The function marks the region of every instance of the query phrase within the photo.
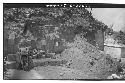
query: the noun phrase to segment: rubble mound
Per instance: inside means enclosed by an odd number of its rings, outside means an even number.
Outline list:
[[[78,36],[79,37],[75,37],[74,42],[69,44],[69,48],[67,49],[63,52],[62,53],[61,55],[64,60],[65,58],[68,62],[65,66],[69,68],[80,70],[84,71],[85,73],[86,74],[96,76],[102,79],[104,79],[110,74],[114,72],[116,72],[117,68],[116,62],[109,56],[104,53],[96,48],[96,47],[92,45],[87,42],[86,41],[85,39],[81,38]]]

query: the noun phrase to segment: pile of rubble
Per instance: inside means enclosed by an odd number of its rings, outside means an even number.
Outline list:
[[[112,75],[110,74],[117,71],[117,66],[115,60],[114,60],[109,56],[108,56],[101,51],[99,50],[95,47],[87,42],[86,41],[85,39],[78,37],[80,36],[75,36],[77,37],[75,38],[73,43],[68,44],[69,48],[65,50],[65,51],[61,53],[62,58],[68,61],[68,63],[64,66],[66,67],[74,69],[81,70],[85,72],[85,74],[92,75],[100,78],[103,79],[107,78],[107,76]]]

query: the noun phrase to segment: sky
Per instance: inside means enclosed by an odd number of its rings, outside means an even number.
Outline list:
[[[120,30],[125,32],[125,8],[92,8],[92,11],[91,11],[94,18],[95,18],[100,21],[101,21],[107,25],[109,26],[107,27],[111,27],[111,25],[113,25],[112,29],[115,31],[120,31]],[[89,8],[88,10],[90,11]]]

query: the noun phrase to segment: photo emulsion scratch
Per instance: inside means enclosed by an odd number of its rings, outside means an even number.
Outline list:
[[[76,4],[68,3],[49,4],[45,3],[23,3],[25,4],[19,3],[3,3],[3,24],[4,46],[3,44],[4,52],[3,57],[4,61],[3,68],[4,73],[3,74],[4,80],[124,80],[125,78],[125,5],[112,4],[90,3],[87,4],[83,3]]]

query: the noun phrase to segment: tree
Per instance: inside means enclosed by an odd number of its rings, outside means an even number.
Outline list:
[[[125,45],[125,33],[121,31],[119,31],[116,35],[115,39],[118,40],[118,43],[121,43]]]

